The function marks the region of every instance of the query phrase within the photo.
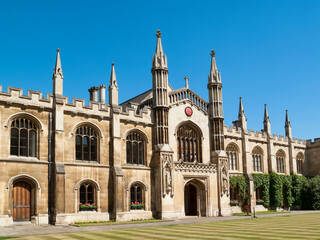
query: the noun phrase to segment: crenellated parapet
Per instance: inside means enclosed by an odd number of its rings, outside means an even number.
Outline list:
[[[121,122],[125,122],[143,125],[153,125],[152,122],[151,115],[152,117],[152,110],[150,107],[146,106],[142,109],[139,110],[141,111],[137,111],[137,108],[133,107],[124,107],[120,113],[120,120]]]
[[[189,102],[199,110],[203,112],[207,115],[208,113],[208,103],[203,99],[188,88],[183,88],[173,91],[172,90],[169,94],[169,100],[170,106],[178,105],[181,103]]]
[[[266,132],[262,131],[259,131],[249,130],[248,133],[249,136],[253,138],[258,138],[267,139],[267,135]]]
[[[305,142],[308,147],[311,146],[320,145],[320,138],[315,138],[314,140],[310,139],[306,140]]]
[[[18,106],[24,108],[36,108],[45,109],[43,108],[51,109],[52,107],[53,99],[53,95],[48,93],[46,99],[42,94],[42,92],[30,90],[26,91],[29,93],[27,95],[23,95],[23,89],[19,88],[12,87],[8,87],[7,93],[2,91],[2,87],[0,84],[0,102],[4,103],[7,106]]]
[[[224,125],[224,134],[227,136],[236,136],[241,137],[242,131],[242,129],[240,128],[236,128],[238,127],[232,126]]]

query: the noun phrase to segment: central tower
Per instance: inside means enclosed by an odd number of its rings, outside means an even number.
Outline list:
[[[153,114],[153,122],[154,126],[153,131],[153,146],[154,150],[153,161],[154,170],[153,177],[154,190],[153,199],[155,212],[155,216],[163,219],[177,217],[172,215],[174,209],[174,176],[173,151],[169,145],[168,126],[168,114],[169,110],[168,95],[168,75],[167,58],[163,51],[161,40],[161,32],[158,30],[156,34],[157,40],[155,55],[152,58],[152,79],[153,101],[153,106],[152,110]]]

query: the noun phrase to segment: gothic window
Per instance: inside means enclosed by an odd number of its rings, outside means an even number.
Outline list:
[[[95,189],[92,185],[87,183],[83,183],[80,187],[80,203],[83,204],[91,204],[95,203]]]
[[[263,165],[262,158],[263,154],[261,149],[257,147],[255,147],[252,152],[253,169],[254,172],[262,172],[262,163]]]
[[[142,165],[144,164],[145,152],[145,144],[144,137],[140,134],[139,133],[134,131],[134,132],[129,133],[126,138],[126,143],[127,159],[127,163],[130,164],[138,164]]]
[[[279,150],[276,155],[277,171],[279,173],[285,173],[285,153],[283,151]]]
[[[302,153],[298,153],[296,157],[297,169],[297,173],[299,174],[303,174],[303,162],[304,158]]]
[[[188,124],[183,124],[178,128],[177,133],[177,149],[178,157],[179,161],[181,159],[186,162],[193,162],[195,161],[200,162],[202,161],[201,144],[201,133],[193,127]]]
[[[226,149],[227,157],[228,155],[229,166],[229,170],[238,170],[238,148],[233,144],[229,144]]]
[[[97,133],[95,129],[89,126],[85,125],[78,127],[76,131],[76,160],[95,161],[97,161],[98,153],[97,154],[98,148],[98,137]]]
[[[137,183],[133,183],[130,189],[130,203],[131,209],[144,209],[145,203],[145,199],[144,201],[145,195],[144,197],[145,191],[144,187]],[[139,206],[141,207],[137,207],[137,204],[141,205]]]
[[[22,156],[27,157],[37,157],[37,144],[38,128],[36,124],[31,120],[27,118],[23,117],[19,118],[17,118],[13,120],[11,124],[10,149],[10,155]]]

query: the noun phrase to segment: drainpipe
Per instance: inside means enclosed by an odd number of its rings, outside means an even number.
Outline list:
[[[52,224],[51,207],[52,209],[51,202],[51,185],[52,171],[52,167],[51,150],[51,142],[52,138],[51,134],[52,130],[52,114],[50,111],[49,116],[48,122],[49,127],[48,132],[48,208],[49,224]]]

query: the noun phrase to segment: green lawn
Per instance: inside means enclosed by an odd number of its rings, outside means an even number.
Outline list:
[[[171,220],[167,220],[149,219],[144,219],[142,220],[136,220],[120,222],[113,222],[97,223],[79,223],[73,224],[73,226],[80,227],[100,226],[103,225],[111,225],[128,224],[146,223],[153,222],[162,222],[173,221]]]
[[[241,220],[224,221],[218,222],[196,224],[178,225],[174,225],[159,227],[155,227],[128,229],[96,232],[85,232],[58,234],[19,237],[18,239],[37,239],[41,240],[70,239],[79,239],[83,240],[88,239],[117,239],[121,240],[126,239],[209,239],[320,239],[320,213],[313,214],[293,215],[285,215],[273,217],[255,218],[245,218]]]

